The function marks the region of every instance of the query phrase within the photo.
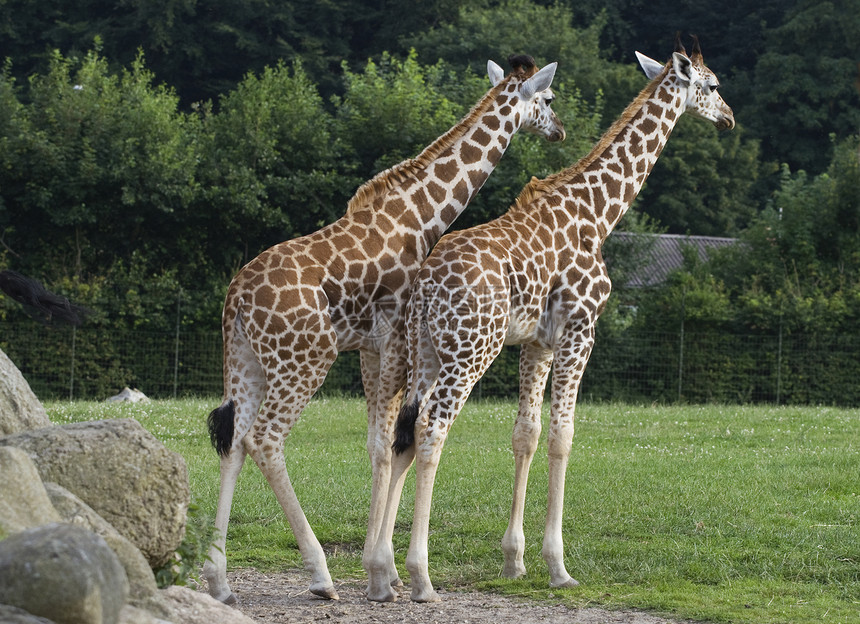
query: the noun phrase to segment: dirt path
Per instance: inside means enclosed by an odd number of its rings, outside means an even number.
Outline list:
[[[683,624],[678,620],[669,620],[634,611],[608,611],[597,608],[570,608],[560,604],[537,603],[505,597],[488,593],[439,591],[443,602],[430,604],[417,604],[408,600],[408,588],[401,591],[401,599],[394,603],[376,603],[365,600],[363,588],[358,582],[336,583],[340,601],[322,600],[308,593],[305,576],[298,572],[276,573],[262,573],[253,569],[237,569],[228,574],[232,588],[241,601],[237,608],[260,624],[317,624],[321,622],[336,624],[404,623],[419,624]]]

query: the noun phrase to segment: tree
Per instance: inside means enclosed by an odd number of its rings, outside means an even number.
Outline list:
[[[7,238],[7,245],[30,263],[50,249],[46,263],[55,263],[50,270],[79,276],[102,270],[113,256],[128,256],[133,249],[170,240],[170,236],[150,236],[140,241],[144,226],[148,234],[157,233],[172,214],[186,207],[195,189],[195,153],[186,140],[186,118],[177,112],[177,98],[171,91],[151,85],[152,75],[144,69],[141,57],[119,76],[110,74],[105,59],[93,51],[75,70],[71,61],[55,53],[49,74],[31,79],[26,119],[19,127],[27,131],[8,138],[16,142],[13,167],[4,171],[4,227],[14,222],[16,231]]]
[[[218,113],[203,109],[204,135],[200,138],[204,188],[196,214],[217,232],[210,241],[210,252],[234,269],[267,247],[283,240],[306,234],[339,217],[353,191],[353,180],[343,179],[342,142],[334,138],[332,117],[326,110],[313,82],[299,62],[291,66],[280,63],[257,74],[249,73],[237,87],[220,99]],[[226,252],[233,260],[222,258]]]
[[[463,111],[457,103],[446,97],[443,91],[443,83],[457,83],[470,93],[481,93],[474,76],[468,75],[464,78],[444,68],[440,63],[428,67],[420,66],[413,51],[402,62],[385,52],[378,63],[369,59],[362,74],[351,72],[346,63],[342,66],[345,88],[343,96],[333,98],[336,109],[337,134],[344,142],[351,146],[359,176],[363,180],[407,158],[413,157],[457,122]]]
[[[800,0],[780,26],[768,32],[766,50],[757,60],[749,92],[753,102],[749,111],[751,129],[762,139],[765,156],[787,163],[793,170],[802,169],[815,173],[825,170],[832,154],[829,136],[833,133],[840,141],[855,133],[860,126],[860,64],[860,0],[836,0],[825,2]]]
[[[753,190],[759,174],[758,143],[745,138],[746,133],[742,127],[729,132],[720,134],[709,124],[686,117],[681,119],[637,201],[637,207],[668,228],[669,233],[711,236],[735,236],[748,225],[757,211]]]
[[[619,113],[638,89],[638,71],[632,65],[621,65],[609,62],[600,48],[599,40],[605,21],[600,18],[590,21],[585,28],[574,28],[572,10],[560,5],[542,6],[529,0],[505,0],[497,4],[463,6],[453,19],[407,39],[408,43],[418,51],[419,59],[425,62],[434,62],[440,58],[455,66],[462,66],[465,62],[478,76],[483,74],[487,59],[493,59],[501,64],[511,54],[530,54],[542,65],[556,60],[559,64],[555,84],[565,83],[572,92],[575,88],[586,102],[596,102],[600,98],[602,105],[600,112],[604,119],[610,119]]]

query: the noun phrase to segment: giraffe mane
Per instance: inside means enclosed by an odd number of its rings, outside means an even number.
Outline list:
[[[672,63],[671,58],[665,65],[661,73],[647,84],[601,137],[588,154],[571,166],[561,171],[541,179],[533,177],[517,198],[511,210],[523,208],[542,195],[550,193],[587,169],[609,146],[654,93],[668,72]]]
[[[360,186],[348,204],[347,215],[367,206],[375,199],[411,178],[415,173],[424,169],[457,141],[464,136],[470,127],[491,108],[496,98],[505,88],[515,75],[524,79],[537,72],[535,67],[521,67],[516,69],[507,77],[489,90],[459,122],[421,152],[416,157],[405,160],[379,173]]]

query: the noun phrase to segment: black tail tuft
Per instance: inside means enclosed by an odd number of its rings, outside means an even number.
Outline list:
[[[42,284],[15,271],[9,270],[0,271],[0,289],[12,298],[22,304],[27,312],[34,318],[46,324],[55,321],[62,322],[77,326],[81,324],[85,317],[91,311],[81,306],[73,304],[65,297],[49,292]]]
[[[211,442],[220,457],[225,457],[229,454],[232,444],[234,429],[235,405],[232,398],[212,411],[208,418],[208,426]]]
[[[395,429],[395,440],[392,446],[395,453],[399,455],[403,453],[415,443],[415,437],[414,433],[415,425],[419,415],[420,406],[420,402],[416,400],[415,402],[403,406],[398,416]]]

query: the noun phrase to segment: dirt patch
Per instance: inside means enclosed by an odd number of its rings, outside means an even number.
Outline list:
[[[331,601],[318,598],[307,591],[307,580],[301,572],[263,573],[253,569],[235,569],[228,574],[232,589],[241,601],[237,608],[260,624],[317,624],[321,622],[336,624],[361,624],[399,622],[414,624],[501,624],[505,623],[528,624],[685,624],[679,620],[670,620],[635,611],[609,611],[598,608],[571,608],[564,605],[520,600],[489,593],[438,590],[443,602],[428,604],[418,604],[409,600],[409,587],[401,588],[401,599],[393,603],[377,603],[366,600],[364,596],[364,586],[356,581],[334,583],[341,600]]]

